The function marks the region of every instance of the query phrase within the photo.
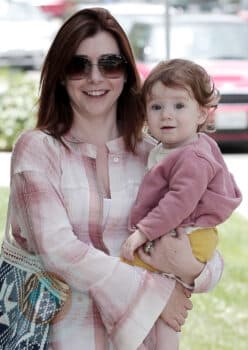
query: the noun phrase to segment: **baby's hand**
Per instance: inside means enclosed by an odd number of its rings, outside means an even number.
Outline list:
[[[147,237],[141,232],[137,229],[133,234],[131,234],[123,244],[121,248],[121,256],[128,260],[133,261],[134,257],[134,253],[136,249],[137,249],[141,246],[147,241]]]

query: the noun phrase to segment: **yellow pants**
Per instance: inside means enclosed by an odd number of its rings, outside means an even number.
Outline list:
[[[203,228],[195,230],[188,234],[193,254],[198,260],[204,263],[209,260],[212,256],[217,245],[218,241],[218,234],[217,230],[214,226],[213,228]],[[122,258],[122,262],[123,261],[131,265],[139,266],[152,272],[156,272],[157,270],[151,266],[142,261],[136,253],[134,259],[132,262]]]

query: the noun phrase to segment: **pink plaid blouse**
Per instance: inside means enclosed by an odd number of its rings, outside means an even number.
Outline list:
[[[122,137],[107,143],[109,153],[108,161],[111,196],[109,212],[103,227],[103,199],[99,192],[96,177],[96,147],[76,140],[69,134],[63,137],[69,151],[52,137],[40,131],[29,131],[20,136],[13,151],[11,167],[12,225],[14,244],[41,256],[47,269],[60,275],[72,288],[72,301],[70,309],[64,318],[52,326],[50,347],[55,350],[115,350],[151,350],[155,335],[154,328],[158,317],[164,308],[174,287],[174,281],[121,262],[119,258],[121,244],[129,234],[127,228],[129,211],[135,199],[139,185],[144,174],[148,153],[152,146],[151,140],[146,138],[139,146],[136,156],[125,151]],[[207,291],[217,284],[223,269],[222,259],[217,251],[195,282],[195,292]]]

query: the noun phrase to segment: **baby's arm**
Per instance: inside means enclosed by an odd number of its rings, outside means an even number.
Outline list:
[[[134,233],[131,234],[123,244],[121,248],[121,256],[128,260],[133,261],[134,257],[134,254],[135,250],[142,246],[147,240],[147,238],[142,232],[137,229],[136,229]]]

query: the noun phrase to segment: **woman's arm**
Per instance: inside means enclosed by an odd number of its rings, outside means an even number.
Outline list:
[[[205,265],[197,260],[193,255],[187,235],[182,232],[178,232],[178,238],[170,235],[166,235],[155,241],[154,245],[150,252],[150,255],[144,254],[142,247],[139,251],[140,258],[145,262],[159,270],[168,273],[172,273],[177,276],[183,281],[192,286],[195,292],[206,292],[215,287],[221,277],[223,270],[223,260],[220,254],[216,251],[212,258]]]

